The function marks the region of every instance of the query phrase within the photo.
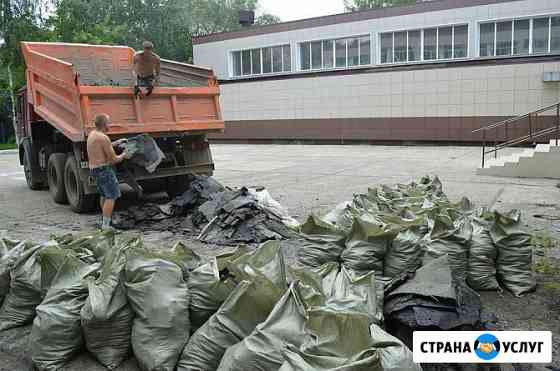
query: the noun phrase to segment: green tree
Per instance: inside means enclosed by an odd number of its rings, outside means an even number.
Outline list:
[[[257,25],[267,25],[279,23],[281,22],[281,19],[277,16],[271,14],[265,13],[256,18],[255,23]]]
[[[345,7],[347,11],[357,11],[369,9],[390,7],[406,5],[414,4],[418,1],[414,0],[344,0]]]
[[[241,29],[239,22],[239,10],[255,10],[257,6],[258,0],[190,0],[190,18],[191,28],[193,35],[198,36],[212,33],[232,31]]]

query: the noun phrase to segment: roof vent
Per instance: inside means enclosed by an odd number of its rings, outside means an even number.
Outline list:
[[[240,24],[244,27],[249,27],[253,25],[255,21],[255,15],[254,11],[239,10],[239,24]]]

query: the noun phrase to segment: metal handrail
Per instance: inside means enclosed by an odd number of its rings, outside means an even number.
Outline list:
[[[547,111],[554,107],[559,105],[560,103],[560,102],[532,111],[519,116],[514,117],[486,126],[473,130],[472,133],[474,133],[485,130],[488,130],[503,126],[509,123],[517,121],[527,117],[531,115],[540,113],[546,111]]]
[[[545,107],[543,107],[525,114],[504,120],[497,123],[482,127],[471,132],[474,133],[482,131],[483,142],[482,151],[482,169],[485,165],[485,158],[487,154],[494,153],[494,157],[497,158],[498,150],[521,144],[525,142],[532,141],[543,136],[556,134],[556,146],[559,142],[560,130],[560,102]],[[555,125],[544,129],[533,130],[533,117],[537,118],[540,113],[548,111],[556,107],[556,116]],[[529,119],[529,130],[528,134],[517,138],[509,139],[509,126],[517,124],[520,121],[527,118]],[[487,132],[490,130],[494,130],[494,148],[487,150]],[[505,141],[498,142],[498,136],[497,129],[502,127],[505,127]]]

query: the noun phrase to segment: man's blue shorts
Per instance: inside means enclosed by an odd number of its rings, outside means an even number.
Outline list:
[[[119,187],[119,183],[114,170],[112,166],[107,165],[97,168],[91,169],[91,175],[96,179],[98,191],[102,197],[106,199],[115,200],[121,197],[121,192]]]

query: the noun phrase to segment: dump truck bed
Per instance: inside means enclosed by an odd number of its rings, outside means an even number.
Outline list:
[[[128,47],[116,46],[98,46],[79,44],[23,42],[22,47],[27,66],[27,85],[29,100],[38,114],[74,142],[84,141],[88,134],[93,128],[93,119],[98,114],[103,113],[111,115],[112,123],[109,134],[114,136],[147,133],[154,135],[192,135],[223,131],[224,126],[219,103],[219,88],[212,70],[162,59],[160,83],[149,97],[140,100],[134,99],[132,70],[134,50]]]

